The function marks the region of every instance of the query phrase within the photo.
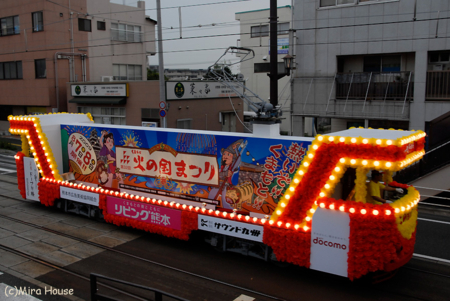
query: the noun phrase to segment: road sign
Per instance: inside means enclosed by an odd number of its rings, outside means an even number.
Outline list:
[[[162,100],[159,104],[159,106],[161,110],[165,110],[166,106],[166,103],[163,101]]]
[[[160,116],[160,117],[164,118],[166,115],[166,111],[164,110],[160,110],[159,114]]]

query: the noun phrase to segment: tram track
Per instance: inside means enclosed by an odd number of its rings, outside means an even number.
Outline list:
[[[217,284],[232,288],[254,295],[266,298],[272,300],[277,300],[284,301],[285,299],[263,293],[243,287],[198,274],[181,269],[168,265],[122,251],[100,244],[55,230],[47,228],[43,226],[31,223],[5,215],[0,214],[0,218],[2,218],[47,232],[57,235],[75,240],[82,243],[86,244],[111,252],[150,264],[177,272]],[[37,257],[15,250],[19,255],[23,253],[30,259],[35,258],[38,262],[42,261],[44,265],[51,267],[57,267],[58,270],[65,271],[69,270],[47,262]],[[0,244],[0,248],[5,249],[11,249]],[[87,277],[83,276],[85,280],[90,281]]]

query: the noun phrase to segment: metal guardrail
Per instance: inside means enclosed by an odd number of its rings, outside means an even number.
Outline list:
[[[414,180],[440,168],[446,165],[450,164],[450,140],[449,140],[434,148],[429,150],[420,161],[413,165],[399,172],[395,175],[394,180],[401,183],[408,183]]]
[[[426,86],[426,100],[431,101],[442,100],[446,101],[450,100],[450,70],[444,71],[427,71]]]
[[[162,301],[164,296],[171,298],[171,300],[188,301],[188,300],[168,293],[157,289],[128,282],[117,279],[104,276],[99,274],[91,273],[90,276],[91,300],[92,301],[96,300],[107,301],[120,301],[117,299],[98,293],[97,283],[98,279],[104,279],[113,282],[118,283],[136,288],[154,292],[155,296],[154,301]]]

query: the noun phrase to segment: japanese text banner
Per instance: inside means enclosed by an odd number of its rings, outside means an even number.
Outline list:
[[[263,236],[263,232],[264,228],[262,226],[245,223],[223,219],[213,217],[204,215],[198,215],[198,229],[207,231],[226,235],[245,239],[260,242],[262,242]]]
[[[167,177],[176,180],[187,182],[212,186],[217,186],[219,181],[218,165],[216,157],[212,156],[164,151],[155,151],[150,153],[148,149],[122,147],[116,146],[117,154],[117,165],[123,173],[139,175],[150,177]]]
[[[139,221],[156,225],[162,226],[176,230],[181,230],[181,211],[172,209],[165,208],[144,203],[126,200],[113,197],[107,197],[107,213],[115,215],[130,218]]]

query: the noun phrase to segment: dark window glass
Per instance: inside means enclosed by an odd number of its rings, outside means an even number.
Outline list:
[[[33,12],[32,15],[32,20],[33,32],[36,32],[43,31],[43,12]]]
[[[1,18],[0,21],[0,36],[5,36],[9,35],[20,34],[20,29],[19,16],[12,16],[10,17]]]
[[[260,37],[269,36],[269,25],[262,25],[260,26],[252,26],[251,29],[251,37]]]
[[[22,79],[23,77],[22,68],[22,64],[21,60],[16,62],[4,62],[0,63],[0,80],[13,79]]]
[[[431,62],[439,62],[439,54],[437,53],[431,53],[429,56],[430,63]]]
[[[106,30],[106,23],[101,21],[97,21],[97,29],[100,30]]]
[[[367,56],[369,57],[364,57],[364,63],[363,72],[381,72],[381,57],[379,56]]]
[[[2,63],[0,63],[0,80],[3,80],[4,78],[4,64]]]
[[[23,79],[22,63],[22,61],[18,61],[17,63],[16,61],[17,74],[17,78],[19,79]]]
[[[441,53],[440,58],[441,61],[446,62],[450,60],[449,57],[449,53]]]
[[[79,31],[86,31],[91,32],[91,20],[87,19],[82,19],[80,18],[78,19]]]
[[[36,78],[46,78],[46,60],[44,59],[37,59],[39,60],[35,60],[35,70]]]

